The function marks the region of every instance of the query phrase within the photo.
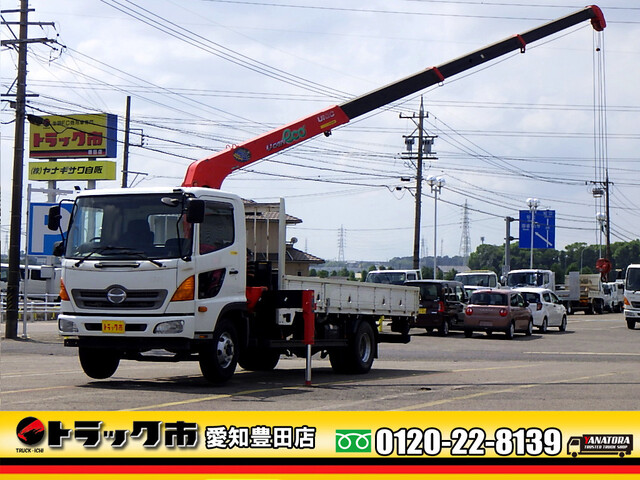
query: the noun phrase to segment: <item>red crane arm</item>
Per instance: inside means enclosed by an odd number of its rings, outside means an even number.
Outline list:
[[[195,186],[219,188],[226,177],[236,170],[322,133],[329,135],[331,129],[347,123],[352,119],[443,81],[447,78],[516,50],[525,51],[526,45],[587,20],[590,20],[595,31],[602,31],[607,25],[600,7],[593,5],[520,34],[508,38],[448,62],[427,69],[334,107],[332,107],[279,128],[238,145],[233,146],[212,156],[194,162],[189,166],[182,186]]]

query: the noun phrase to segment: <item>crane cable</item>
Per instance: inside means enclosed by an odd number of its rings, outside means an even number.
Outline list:
[[[606,80],[604,50],[604,32],[594,32],[593,40],[594,44],[593,53],[594,103],[594,187],[592,191],[595,202],[595,212],[597,224],[597,236],[596,240],[600,246],[600,258],[597,263],[596,267],[601,273],[604,279],[611,269],[610,256],[610,250],[609,185],[607,143],[606,89]],[[606,249],[603,258],[602,251],[602,242],[603,232],[606,232]]]

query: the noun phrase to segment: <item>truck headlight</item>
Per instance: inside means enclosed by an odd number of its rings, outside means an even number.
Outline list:
[[[63,319],[59,319],[58,324],[59,331],[63,333],[76,333],[79,331],[77,326],[76,323],[70,320]]]
[[[182,333],[184,329],[184,320],[173,320],[175,321],[164,322],[157,325],[154,329],[154,333],[161,334],[173,334]]]

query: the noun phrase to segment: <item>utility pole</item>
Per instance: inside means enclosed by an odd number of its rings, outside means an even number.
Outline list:
[[[48,39],[28,39],[28,14],[30,10],[28,6],[28,0],[21,0],[19,10],[6,10],[1,13],[20,13],[19,28],[19,38],[12,40],[5,40],[1,41],[1,46],[13,46],[18,51],[18,61],[15,100],[15,108],[16,112],[15,121],[14,156],[12,184],[12,196],[10,222],[9,259],[7,285],[7,312],[5,330],[5,338],[17,340],[20,279],[20,255],[23,185],[24,143],[26,110],[27,48],[28,43],[38,43],[53,42]],[[8,25],[16,24],[14,22],[2,22]],[[32,25],[45,25],[39,22]]]
[[[418,149],[416,161],[415,211],[414,224],[413,263],[413,269],[420,269],[420,236],[421,214],[422,194],[423,172],[423,161],[425,146],[428,154],[431,154],[431,146],[435,137],[424,137],[424,119],[428,117],[428,113],[425,115],[422,96],[418,116],[414,113],[409,117],[400,114],[400,118],[408,118],[413,120],[418,119],[417,126]],[[412,155],[412,148],[414,141],[416,135],[405,136],[405,144],[407,148],[410,160],[413,160]],[[429,160],[435,160],[435,157],[428,157]],[[434,245],[434,252],[436,248]]]
[[[126,102],[125,123],[124,149],[123,152],[123,164],[122,179],[121,188],[128,188],[128,173],[129,165],[128,167],[129,155],[130,115],[131,96],[127,96]]]
[[[511,261],[510,250],[510,245],[512,240],[515,238],[511,236],[510,231],[511,222],[515,221],[516,219],[512,217],[507,216],[505,219],[506,226],[505,241],[505,260],[503,270],[503,276],[507,275],[511,268],[510,261]]]

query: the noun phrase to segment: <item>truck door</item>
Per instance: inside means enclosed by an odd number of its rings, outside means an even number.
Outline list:
[[[241,206],[237,208],[231,200],[227,201],[220,199],[205,199],[205,214],[204,221],[198,225],[198,233],[196,245],[196,301],[197,329],[211,331],[214,326],[210,323],[216,320],[226,305],[245,302],[245,248],[244,217]]]

